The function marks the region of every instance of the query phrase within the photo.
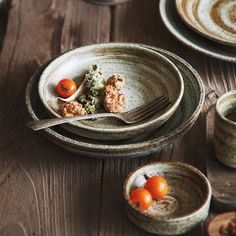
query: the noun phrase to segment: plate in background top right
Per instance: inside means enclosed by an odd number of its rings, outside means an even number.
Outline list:
[[[177,10],[180,16],[185,23],[191,28],[202,35],[208,38],[223,44],[231,45],[232,46],[236,46],[236,1],[232,0],[176,0],[176,4]]]

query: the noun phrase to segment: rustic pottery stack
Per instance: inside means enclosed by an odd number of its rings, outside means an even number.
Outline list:
[[[45,135],[54,143],[72,152],[89,157],[111,159],[130,158],[143,156],[157,152],[183,135],[192,127],[199,115],[203,106],[205,94],[203,83],[198,73],[186,61],[172,53],[162,49],[140,44],[128,43],[105,43],[82,47],[69,51],[46,63],[39,68],[30,79],[26,92],[26,102],[29,113],[34,121],[33,123],[39,125],[46,119],[61,118],[60,103],[55,88],[59,81],[66,77],[73,79],[78,85],[82,83],[84,76],[90,65],[98,64],[107,79],[113,73],[122,74],[126,80],[124,92],[127,102],[125,113],[149,103],[154,99],[163,96],[167,98],[170,103],[166,107],[137,123],[127,124],[116,119],[108,118],[103,118],[70,122],[60,125],[47,125],[40,132]],[[149,232],[163,235],[175,235],[187,232],[206,219],[209,210],[212,191],[210,183],[206,177],[197,169],[187,164],[176,162],[160,162],[147,165],[132,172],[127,178],[124,185],[124,193],[127,215],[137,226]],[[236,62],[236,30],[235,17],[236,1],[175,0],[160,0],[160,12],[164,23],[171,32],[180,40],[189,46],[208,55],[233,62]],[[130,191],[135,188],[136,179],[142,176],[148,177],[158,175],[165,177],[169,185],[168,197],[162,201],[151,211],[140,212],[130,201]],[[92,3],[110,5],[124,2],[124,0],[115,1],[103,0],[86,0]],[[223,161],[221,156],[217,158],[228,166],[232,166],[231,160]],[[225,109],[217,108],[220,112]],[[220,107],[222,102],[217,105]]]

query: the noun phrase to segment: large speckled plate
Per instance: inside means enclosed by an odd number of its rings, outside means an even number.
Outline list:
[[[90,66],[96,64],[101,68],[105,79],[116,73],[123,75],[125,79],[125,85],[122,91],[125,95],[126,99],[126,107],[125,111],[129,111],[135,108],[148,103],[158,97],[164,95],[171,103],[171,105],[140,122],[132,124],[126,124],[117,119],[106,118],[84,121],[78,121],[63,125],[64,128],[78,135],[93,139],[104,140],[127,139],[147,132],[159,127],[169,119],[176,110],[182,98],[184,87],[182,76],[176,66],[168,59],[157,52],[147,49],[136,44],[118,43],[107,43],[103,44],[96,44],[75,49],[63,54],[51,62],[41,74],[39,82],[39,95],[44,105],[51,115],[61,118],[60,109],[60,102],[55,88],[59,81],[65,77],[74,79],[78,84],[82,83],[85,74],[87,73]]]
[[[159,8],[162,20],[167,28],[176,38],[189,47],[198,51],[206,55],[220,59],[232,62],[236,62],[236,47],[221,44],[202,36],[191,29],[183,22],[176,9],[176,5],[174,0],[160,0],[159,4]]]
[[[73,134],[60,127],[48,128],[42,131],[40,131],[56,144],[63,148],[78,154],[96,158],[128,158],[146,155],[157,152],[167,145],[175,141],[179,137],[183,135],[192,127],[200,113],[204,100],[204,86],[198,74],[187,62],[175,55],[165,50],[154,48],[150,48],[161,53],[170,59],[180,70],[184,80],[184,94],[182,99],[180,105],[173,116],[162,127],[137,138],[124,141],[97,141],[81,137]],[[26,94],[26,102],[29,113],[34,120],[48,118],[48,113],[40,101],[37,88],[40,75],[48,63],[39,68],[31,78],[27,87]]]
[[[236,1],[228,0],[176,0],[177,9],[184,22],[192,28],[203,35],[209,38],[217,41],[221,43],[236,46]]]

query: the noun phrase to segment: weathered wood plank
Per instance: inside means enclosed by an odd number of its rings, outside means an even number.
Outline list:
[[[40,1],[26,0],[13,0],[6,31],[4,39],[4,44],[0,56],[0,86],[3,98],[0,102],[0,200],[0,235],[127,235],[148,235],[131,224],[126,217],[123,207],[122,184],[128,173],[135,168],[151,161],[162,160],[173,160],[186,161],[204,171],[206,158],[205,121],[205,112],[209,106],[206,104],[204,112],[196,124],[187,135],[168,147],[159,154],[128,161],[101,161],[84,158],[80,158],[57,147],[43,137],[34,134],[24,126],[28,118],[24,105],[24,90],[29,77],[38,65],[59,53],[78,46],[99,42],[116,41],[124,41],[145,43],[164,48],[174,52],[190,62],[199,72],[208,88],[221,92],[235,88],[235,65],[223,62],[203,56],[179,43],[165,28],[160,19],[157,2],[153,0],[137,0],[114,7],[101,7],[76,0],[44,0]],[[200,227],[189,235],[202,235]],[[11,87],[14,87],[14,97],[12,93]]]
[[[60,53],[61,50],[67,50],[83,44],[109,40],[110,20],[109,16],[110,12],[109,7],[100,8],[81,1],[66,1],[56,0],[52,1],[46,0],[36,2],[32,0],[13,0],[10,12],[4,44],[0,57],[0,86],[3,98],[0,102],[0,130],[1,134],[0,145],[0,235],[97,235],[99,224],[99,218],[101,191],[102,161],[80,158],[57,147],[49,141],[26,128],[25,124],[28,118],[24,103],[24,91],[30,76],[39,64]],[[85,29],[90,25],[95,25],[90,31]],[[86,11],[92,14],[87,16]]]
[[[150,157],[144,157],[137,160],[128,160],[109,162],[105,160],[102,194],[102,205],[100,233],[102,235],[150,235],[135,227],[125,216],[122,191],[122,186],[125,178],[131,170],[151,161],[162,160],[175,160],[186,161],[196,165],[198,164],[200,149],[193,151],[193,145],[195,148],[195,141],[197,141],[204,136],[199,132],[200,136],[196,134],[196,130],[202,129],[200,122],[199,121],[196,127],[185,137],[168,147],[159,154],[153,155]],[[156,0],[147,2],[143,0],[137,0],[126,4],[122,5],[116,7],[114,13],[114,26],[111,37],[112,41],[126,41],[143,43],[170,49],[183,47],[165,30],[158,15]],[[198,228],[194,234],[198,236],[202,229]],[[188,140],[188,145],[185,144],[189,137],[193,137],[191,144]],[[191,154],[191,158],[187,157]]]
[[[117,6],[114,11],[113,21],[114,26],[111,37],[112,41],[123,41],[136,42],[148,44],[166,49],[175,53],[183,58],[191,64],[197,69],[205,83],[211,89],[219,90],[223,92],[227,86],[233,88],[235,77],[235,67],[228,63],[221,62],[202,55],[188,48],[176,40],[165,28],[160,19],[158,11],[158,5],[156,1],[149,1],[137,0],[123,5]],[[204,172],[206,169],[206,159],[207,151],[205,134],[206,130],[205,119],[205,112],[203,112],[194,126],[187,135],[179,139],[172,145],[164,149],[160,154],[154,155],[148,158],[144,157],[136,161],[117,161],[113,163],[105,162],[103,182],[102,197],[101,235],[147,235],[139,230],[129,222],[125,215],[122,202],[123,198],[121,193],[122,189],[122,185],[125,178],[130,171],[139,166],[151,161],[162,160],[173,160],[184,161],[195,166]],[[189,235],[203,235],[204,231],[204,224],[190,233]],[[221,79],[212,79],[212,77],[228,77],[225,81]],[[223,72],[222,68],[226,68]],[[120,181],[116,180],[120,177]],[[204,110],[206,112],[207,106]]]
[[[5,0],[0,2],[0,52],[1,52],[3,44],[5,37],[6,31],[8,20],[8,15],[10,10],[11,4],[11,3],[12,2],[8,1]]]

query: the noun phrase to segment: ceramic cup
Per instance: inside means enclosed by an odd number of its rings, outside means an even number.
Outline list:
[[[216,157],[221,163],[229,167],[236,168],[236,90],[228,92],[219,98],[216,104],[216,111],[214,129],[214,149]]]

